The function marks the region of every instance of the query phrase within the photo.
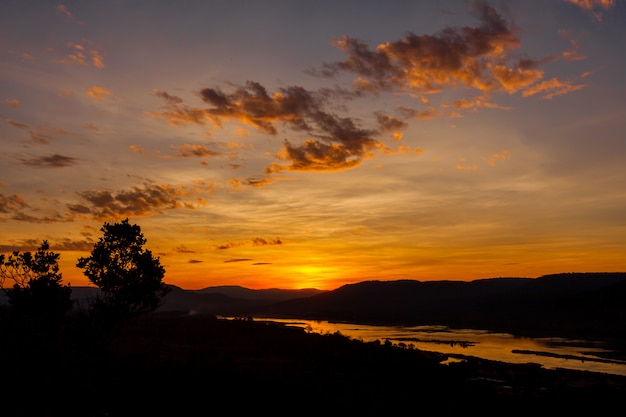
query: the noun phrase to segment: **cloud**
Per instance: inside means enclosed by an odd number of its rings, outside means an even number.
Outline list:
[[[282,245],[282,241],[278,238],[272,238],[268,239],[257,237],[252,240],[252,245],[255,246],[263,246]]]
[[[250,178],[246,178],[245,180],[239,181],[239,183],[243,183],[245,185],[256,187],[262,187],[273,182],[273,180],[269,178],[265,177],[252,177]]]
[[[94,123],[90,122],[86,122],[81,125],[81,126],[83,129],[88,130],[95,133],[99,133],[100,131],[100,130]]]
[[[479,108],[485,108],[505,110],[510,110],[513,108],[509,107],[500,105],[490,102],[488,97],[484,96],[473,96],[453,101],[451,104],[443,104],[442,107],[445,108],[451,108],[457,111],[475,111]]]
[[[61,4],[59,4],[58,6],[57,4],[56,10],[60,13],[68,17],[69,18],[73,18],[73,14],[67,9],[65,5]]]
[[[27,124],[9,119],[5,119],[5,123],[15,127],[18,128],[24,129],[29,127]]]
[[[510,110],[491,101],[491,96],[498,92],[529,97],[544,91],[544,98],[550,98],[583,88],[555,78],[548,82],[544,81],[544,72],[539,66],[557,57],[535,60],[515,54],[521,43],[515,25],[503,18],[496,9],[481,2],[474,2],[471,10],[480,23],[476,26],[449,27],[433,35],[410,33],[400,40],[380,44],[373,48],[361,41],[347,36],[334,40],[334,45],[347,55],[343,61],[323,64],[321,68],[308,73],[330,77],[346,72],[356,75],[351,91],[338,87],[309,90],[301,86],[287,86],[269,92],[260,82],[250,81],[243,85],[230,84],[229,91],[218,87],[203,88],[197,92],[204,106],[190,106],[181,98],[158,89],[154,93],[165,102],[159,111],[146,113],[176,126],[195,124],[222,128],[226,122],[241,123],[271,136],[281,136],[283,146],[272,155],[278,160],[264,167],[265,177],[256,177],[243,181],[235,180],[231,183],[236,187],[242,184],[262,186],[272,182],[270,177],[285,171],[316,172],[340,171],[355,168],[365,159],[374,157],[378,153],[401,152],[390,150],[383,141],[382,133],[391,132],[394,139],[399,140],[410,119],[426,120],[439,116],[444,112],[431,106],[427,96],[460,87],[471,92],[469,96],[441,106],[452,117],[462,117],[461,111],[476,111],[480,108]],[[342,100],[354,100],[371,93],[405,93],[420,99],[426,109],[397,106],[395,115],[380,111],[374,113],[369,125],[340,113],[346,109]],[[178,156],[210,156],[207,149],[199,145],[183,145]],[[579,59],[574,49],[562,59]]]
[[[235,259],[231,259],[223,261],[226,263],[237,262],[251,261],[253,259],[245,258],[237,258]]]
[[[16,194],[8,196],[0,193],[0,213],[9,213],[17,210],[24,209],[30,207],[23,198]]]
[[[74,214],[85,215],[98,220],[136,216],[147,216],[161,213],[165,210],[170,210],[182,207],[192,209],[193,205],[182,200],[188,194],[178,186],[146,184],[141,187],[132,187],[131,189],[114,192],[110,190],[90,190],[77,193],[84,203],[68,205],[70,212]]]
[[[401,120],[389,115],[382,112],[376,112],[375,116],[376,116],[377,121],[380,126],[382,130],[390,131],[399,130],[405,129],[409,124],[405,121]]]
[[[49,240],[51,250],[55,251],[85,251],[87,252],[93,249],[94,242],[83,240],[77,241],[66,238],[62,238],[59,240]],[[38,250],[41,244],[41,240],[31,239],[17,240],[8,245],[0,245],[0,253],[4,253],[16,251],[21,251],[21,252]]]
[[[553,97],[562,95],[585,88],[585,85],[580,84],[578,85],[574,85],[568,81],[561,81],[555,78],[542,82],[523,92],[524,97],[542,93],[544,99],[552,99]]]
[[[32,142],[42,144],[49,144],[51,139],[49,136],[39,133],[30,131],[31,140]]]
[[[310,137],[303,142],[295,144],[293,140],[285,139],[283,148],[274,155],[287,164],[276,163],[266,168],[267,175],[285,170],[296,171],[323,171],[348,169],[359,165],[362,159],[369,156],[371,151],[382,147],[382,143],[374,137],[378,134],[377,130],[361,128],[355,120],[328,112],[324,108],[330,93],[326,91],[310,91],[300,86],[283,87],[271,95],[259,82],[248,81],[245,86],[236,87],[234,91],[227,93],[217,88],[204,88],[199,94],[202,100],[211,107],[205,108],[191,107],[184,105],[181,99],[163,92],[156,93],[166,101],[163,111],[149,114],[166,120],[173,125],[182,125],[190,123],[203,125],[208,123],[221,128],[226,121],[237,121],[251,126],[269,135],[276,136],[281,127],[295,134],[304,134]]]
[[[205,261],[200,260],[192,259],[188,261],[188,263],[193,264],[199,263],[203,263]]]
[[[448,88],[460,87],[478,91],[484,98],[495,92],[505,92],[511,94],[522,92],[543,79],[544,72],[536,67],[544,62],[518,58],[512,53],[522,45],[513,24],[504,19],[495,9],[481,2],[476,2],[473,7],[473,12],[480,22],[479,26],[469,26],[458,28],[447,28],[433,35],[418,35],[410,33],[398,41],[383,43],[373,48],[360,40],[344,36],[334,41],[335,46],[346,53],[347,57],[342,61],[324,64],[316,74],[329,77],[345,72],[356,74],[355,89],[365,92],[399,91],[421,96],[439,93]],[[480,103],[476,102],[474,107],[480,107]],[[483,99],[483,104],[489,103]]]
[[[11,219],[16,221],[20,221],[28,223],[35,223],[39,224],[48,223],[53,223],[64,222],[69,219],[58,213],[54,213],[50,215],[44,216],[39,216],[39,217],[26,213],[22,211],[17,211],[19,212],[14,213]]]
[[[213,157],[223,155],[219,152],[213,151],[202,145],[185,144],[177,147],[179,153],[172,156],[173,157],[180,157],[184,158],[193,157]]]
[[[58,63],[69,65],[75,65],[92,66],[96,68],[101,69],[105,67],[103,53],[96,49],[89,49],[84,45],[92,43],[85,39],[83,44],[68,42],[66,46],[69,51],[64,58],[57,60]]]
[[[51,246],[54,250],[65,251],[79,251],[88,252],[93,249],[94,242],[87,240],[72,240],[65,238],[60,239],[62,240],[51,242]]]
[[[89,89],[86,92],[87,95],[99,101],[106,102],[108,99],[112,94],[109,90],[103,87],[98,86],[94,86]]]
[[[2,102],[7,106],[9,106],[17,109],[20,105],[20,101],[17,99],[6,99]]]
[[[431,108],[424,110],[419,110],[411,107],[399,105],[396,109],[407,119],[411,119],[428,120],[437,117],[440,113],[437,109]]]
[[[220,245],[219,245],[215,248],[222,250],[231,249],[229,248],[237,247],[245,245],[245,242],[240,242],[236,243],[232,242],[228,242],[228,243]]]
[[[599,21],[601,21],[603,16],[603,11],[607,11],[611,9],[615,4],[615,0],[563,0],[568,3],[574,4],[585,10],[589,12]]]
[[[195,253],[195,251],[189,249],[185,246],[184,245],[180,245],[175,248],[174,249],[175,252],[180,253]]]
[[[229,249],[236,247],[247,246],[269,246],[282,245],[281,239],[277,237],[275,238],[268,238],[256,237],[249,241],[233,242],[229,242],[225,244],[219,245],[216,248],[220,250],[224,250]]]
[[[53,168],[66,167],[74,165],[78,163],[78,159],[71,157],[58,154],[54,154],[46,156],[42,156],[30,159],[21,159],[21,162],[25,165],[40,168]]]

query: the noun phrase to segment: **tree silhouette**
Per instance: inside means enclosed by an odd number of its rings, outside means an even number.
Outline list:
[[[166,270],[161,266],[159,258],[155,258],[150,250],[143,249],[146,241],[138,225],[132,225],[126,219],[118,223],[105,223],[101,229],[103,236],[94,245],[91,256],[79,259],[76,266],[84,270],[85,276],[102,291],[102,297],[91,306],[96,310],[121,318],[127,318],[155,310],[169,289],[162,281]]]
[[[61,318],[72,308],[73,302],[71,298],[71,287],[62,284],[62,275],[59,271],[58,259],[60,255],[49,250],[49,243],[44,240],[34,256],[31,252],[24,252],[14,251],[10,256],[0,255],[0,285],[6,294],[9,302],[15,312],[22,316],[44,318],[51,320]],[[5,288],[6,281],[13,281],[13,286]]]

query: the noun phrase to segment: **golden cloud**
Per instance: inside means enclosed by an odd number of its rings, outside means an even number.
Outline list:
[[[88,50],[85,45],[72,42],[68,42],[67,47],[70,50],[65,57],[56,62],[67,65],[78,64],[76,65],[91,66],[100,69],[105,67],[103,53],[95,49]],[[86,39],[85,41],[89,43]]]
[[[601,21],[603,16],[602,11],[607,11],[612,8],[615,4],[615,0],[563,0],[568,3],[574,4],[588,11],[599,21]]]
[[[108,99],[112,94],[109,90],[103,87],[98,86],[94,86],[89,89],[86,92],[87,95],[99,101],[106,102]]]
[[[585,88],[584,84],[574,85],[568,81],[561,81],[555,78],[542,82],[526,90],[521,94],[525,97],[537,94],[544,94],[543,99],[552,99],[553,97],[562,95]]]

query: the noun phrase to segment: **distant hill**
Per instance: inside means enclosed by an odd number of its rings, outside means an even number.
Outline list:
[[[273,289],[253,290],[238,286],[221,286],[209,287],[199,290],[185,290],[175,286],[170,286],[171,290],[157,311],[184,311],[222,315],[240,315],[255,309],[259,309],[269,305],[288,300],[296,300],[309,297],[323,293],[325,291],[314,289],[290,290]]]
[[[503,278],[485,279],[468,282],[458,281],[433,281],[423,282],[411,280],[389,281],[368,281],[346,285],[335,290],[304,299],[285,301],[251,311],[250,315],[283,316],[287,317],[386,324],[442,324],[455,327],[479,328],[524,334],[558,336],[582,334],[597,337],[626,337],[626,273],[567,273],[542,276],[536,279],[526,278]]]
[[[419,281],[415,280],[367,281],[345,285],[329,292],[315,289],[293,290],[274,289],[254,290],[238,286],[217,286],[196,290],[187,290],[174,286],[157,311],[164,312],[172,311],[204,313],[227,316],[280,317],[368,323],[373,324],[442,324],[454,327],[477,328],[505,331],[518,334],[558,336],[583,335],[587,337],[613,337],[622,335],[626,344],[626,273],[565,273],[542,276],[538,278],[495,278],[470,281]],[[87,306],[100,290],[90,287],[73,287],[72,295],[80,306]]]

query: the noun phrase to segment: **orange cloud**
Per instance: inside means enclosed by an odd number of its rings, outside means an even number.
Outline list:
[[[530,91],[523,96],[533,95],[533,87],[544,79],[544,72],[537,68],[540,64],[551,61],[554,57],[536,61],[527,58],[519,59],[513,53],[521,44],[513,24],[507,21],[493,8],[483,3],[476,3],[473,10],[481,25],[446,29],[434,35],[418,35],[411,33],[399,41],[383,43],[372,49],[362,41],[345,36],[334,41],[335,46],[346,53],[346,60],[324,65],[321,70],[316,71],[317,75],[330,77],[342,72],[356,73],[355,88],[361,93],[388,91],[403,91],[419,97],[425,102],[425,95],[438,93],[447,88],[463,87],[480,91],[484,98],[497,90],[511,94]],[[484,99],[468,102],[458,101],[453,104],[457,109],[466,104],[475,109],[479,107],[502,108]],[[577,52],[578,42],[571,41],[572,49],[562,54],[562,58],[568,60],[578,60],[586,58]],[[564,94],[575,89],[560,89],[557,94]],[[609,2],[602,2],[605,7],[609,7]]]
[[[485,108],[505,110],[511,110],[511,107],[503,106],[494,103],[488,102],[488,97],[484,96],[475,96],[473,97],[460,99],[455,101],[450,104],[443,104],[442,107],[445,108],[452,108],[458,111],[465,110],[475,111],[478,108]]]
[[[181,99],[163,92],[156,93],[165,100],[165,111],[152,114],[157,117],[162,117],[172,124],[194,123],[199,124],[211,123],[216,126],[221,126],[223,122],[233,120],[248,124],[269,135],[277,135],[280,126],[297,133],[304,133],[312,137],[301,144],[285,139],[283,148],[275,155],[278,159],[292,162],[285,164],[275,163],[265,169],[268,174],[279,172],[283,170],[300,171],[321,171],[349,169],[359,165],[362,158],[369,156],[371,150],[382,147],[382,143],[375,138],[377,130],[360,128],[353,119],[327,112],[324,108],[327,97],[327,92],[313,92],[299,86],[282,88],[273,94],[269,94],[261,84],[250,81],[244,86],[236,88],[232,93],[226,93],[216,88],[206,88],[200,91],[200,97],[211,107],[205,108],[192,108],[184,105]],[[382,127],[401,126],[403,122],[388,116],[380,115],[377,120]],[[251,185],[265,184],[270,180],[264,179],[261,181],[247,182]]]
[[[86,92],[87,95],[99,101],[106,102],[108,99],[112,94],[109,90],[103,87],[95,86],[94,86],[89,89]]]
[[[135,145],[130,145],[129,148],[135,152],[141,155],[145,154],[144,153],[144,149],[142,147]]]
[[[345,36],[334,41],[336,47],[346,52],[348,56],[345,61],[324,66],[320,74],[329,76],[341,71],[349,71],[358,74],[360,85],[366,85],[368,91],[375,90],[379,91],[398,88],[420,94],[428,94],[440,92],[443,88],[460,85],[485,91],[490,91],[511,88],[512,76],[504,78],[502,64],[508,52],[519,47],[520,42],[510,25],[499,15],[495,9],[483,4],[477,4],[474,11],[483,24],[479,26],[464,27],[459,29],[448,28],[436,35],[416,35],[411,33],[399,41],[380,44],[372,51],[365,43]],[[518,80],[526,82],[536,76],[529,69],[509,68]],[[499,78],[493,69],[500,73]],[[509,83],[503,84],[503,80]]]
[[[67,47],[70,51],[65,58],[58,60],[57,62],[68,65],[75,64],[87,66],[92,66],[100,69],[104,67],[104,58],[101,52],[96,49],[92,49],[88,51],[84,45],[72,42],[68,42]],[[89,43],[86,39],[85,41]]]
[[[503,150],[502,152],[498,154],[498,153],[493,154],[491,158],[488,161],[489,165],[493,167],[496,163],[498,161],[504,161],[510,159],[510,152],[507,150]]]
[[[590,12],[598,21],[602,21],[602,11],[607,11],[615,5],[615,0],[563,0],[568,3],[574,4]]]
[[[501,87],[509,93],[514,93],[534,83],[543,77],[543,71],[531,69],[517,68],[511,68],[501,65],[496,65],[492,72],[493,78],[498,81]]]
[[[20,105],[20,101],[16,99],[6,99],[2,102],[6,105],[17,109]]]
[[[525,97],[537,94],[544,94],[543,99],[552,99],[553,97],[562,95],[585,88],[585,85],[580,84],[578,85],[574,85],[568,81],[561,81],[555,78],[542,82],[526,90],[521,94]]]

